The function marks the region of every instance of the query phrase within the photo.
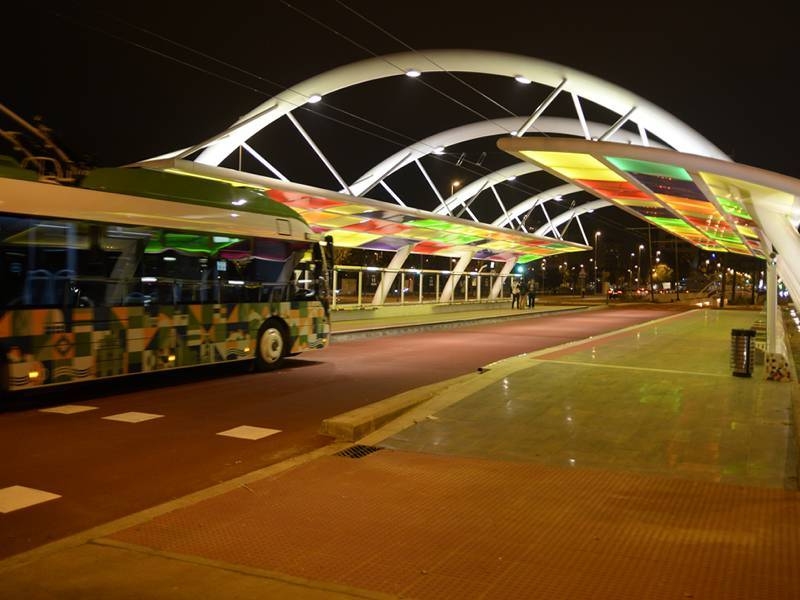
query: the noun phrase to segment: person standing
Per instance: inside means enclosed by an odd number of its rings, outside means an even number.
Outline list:
[[[535,284],[534,279],[530,278],[527,284],[527,308],[534,308],[535,304]]]
[[[511,289],[512,301],[511,308],[520,308],[520,297],[521,291],[519,281],[513,278],[511,285]]]

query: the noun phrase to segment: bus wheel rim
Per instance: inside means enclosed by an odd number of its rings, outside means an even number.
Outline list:
[[[265,330],[261,338],[260,345],[260,354],[263,360],[268,363],[273,363],[277,361],[281,358],[283,351],[283,339],[279,330],[272,328]]]

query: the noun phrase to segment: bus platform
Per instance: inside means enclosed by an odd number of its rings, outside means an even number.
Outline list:
[[[436,395],[356,442],[337,442],[325,448],[0,562],[0,597],[51,598],[269,598],[309,600],[367,598],[480,599],[787,599],[800,597],[800,495],[797,488],[796,375],[791,383],[767,381],[756,364],[750,377],[733,376],[729,359],[731,331],[750,327],[756,315],[751,311],[698,309],[596,337],[503,360],[443,384]]]
[[[577,297],[561,297],[537,302],[533,308],[510,308],[510,301],[499,302],[477,306],[468,304],[438,307],[431,307],[429,312],[413,312],[401,306],[388,306],[372,309],[368,308],[355,310],[335,310],[331,313],[332,329],[332,338],[334,342],[362,338],[478,324],[518,318],[524,318],[557,312],[583,310],[605,305],[601,298],[597,297],[580,302]],[[443,308],[448,310],[436,312],[434,308]]]

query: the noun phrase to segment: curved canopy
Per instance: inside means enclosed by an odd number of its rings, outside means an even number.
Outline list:
[[[778,272],[794,298],[800,298],[800,264],[788,258],[800,256],[800,235],[796,229],[800,219],[800,180],[747,165],[669,150],[614,143],[562,138],[530,138],[500,138],[498,147],[523,160],[528,161],[650,223],[705,250],[743,254],[763,258],[775,256]]]
[[[374,188],[384,200],[391,196],[399,206],[391,205],[396,223],[405,207],[426,207],[433,212],[414,216],[414,222],[444,218],[434,239],[441,247],[422,244],[427,236],[414,236],[411,252],[452,253],[466,251],[465,244],[451,243],[456,239],[440,232],[453,232],[445,217],[452,215],[472,217],[472,228],[502,228],[511,236],[519,236],[534,209],[542,212],[549,226],[536,232],[549,235],[550,245],[559,252],[573,251],[554,226],[559,217],[546,211],[545,204],[565,193],[558,187],[546,191],[534,185],[535,194],[520,202],[518,193],[527,187],[523,181],[510,188],[503,182],[539,169],[517,165],[505,166],[490,173],[482,164],[485,151],[474,161],[465,161],[476,168],[462,168],[462,175],[446,199],[441,192],[442,168],[430,174],[420,160],[428,155],[460,152],[459,145],[486,137],[509,134],[520,137],[532,129],[544,134],[568,135],[654,146],[665,146],[724,160],[728,159],[717,147],[679,119],[632,92],[576,69],[523,55],[477,50],[454,49],[405,52],[375,57],[336,68],[298,83],[254,108],[222,132],[194,146],[138,164],[143,167],[161,159],[191,159],[197,164],[216,168],[226,159],[230,168],[234,151],[239,148],[239,171],[242,167],[242,151],[246,152],[251,166],[289,182],[280,167],[282,144],[264,144],[259,150],[269,149],[270,157],[262,156],[249,142],[250,138],[281,118],[295,129],[338,184],[336,189],[357,197],[369,195]],[[533,103],[530,115],[506,117],[491,113],[477,123],[461,124],[446,130],[407,138],[412,143],[375,160],[374,149],[359,155],[360,143],[351,143],[337,136],[326,152],[299,120],[314,121],[319,115],[313,110],[297,111],[340,90],[369,82],[394,78],[406,80],[410,72],[422,73],[479,74],[541,85],[552,89],[543,101],[539,92],[525,95]],[[316,227],[334,229],[340,245],[388,250],[409,249],[403,236],[393,235],[386,223],[356,224],[340,215],[334,220],[332,210],[318,212],[308,218],[317,221]],[[614,124],[589,121],[583,107],[584,102],[601,107],[617,116]],[[396,192],[386,180],[408,165],[411,169],[393,182],[402,184],[422,175],[420,190]],[[491,260],[502,260],[501,255],[522,263],[546,255],[541,252],[502,252],[493,254]],[[430,118],[424,106],[418,106],[408,116],[424,128],[440,122]],[[293,181],[329,188],[321,178],[314,181],[305,169]],[[343,175],[345,163],[348,168],[357,164],[360,176],[349,183]],[[459,158],[448,161],[458,169],[467,153],[462,151]],[[570,220],[591,209],[568,210]],[[328,109],[349,113],[348,109],[331,103]],[[471,233],[462,239],[467,244],[479,234]],[[570,103],[575,114],[566,118],[550,112],[570,114]],[[565,96],[560,108],[554,99],[561,94]],[[380,128],[397,129],[381,121]],[[589,243],[581,227],[584,244]],[[438,207],[429,208],[437,199]],[[498,183],[507,188],[498,191]],[[457,227],[466,228],[466,220]]]
[[[285,204],[301,214],[316,233],[333,235],[336,246],[371,250],[394,251],[409,247],[412,253],[458,257],[468,255],[476,259],[525,263],[544,257],[567,252],[578,252],[588,250],[588,246],[417,210],[366,198],[361,198],[239,171],[181,160],[165,159],[144,163],[148,168],[221,181],[235,185],[260,189],[269,198]]]

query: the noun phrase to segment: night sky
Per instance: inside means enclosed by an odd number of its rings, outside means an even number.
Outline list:
[[[735,160],[800,178],[800,167],[794,147],[799,133],[797,97],[792,91],[797,74],[798,50],[790,16],[769,8],[771,3],[750,3],[750,12],[734,13],[730,5],[703,2],[685,3],[480,2],[348,0],[290,1],[268,0],[261,2],[212,3],[186,2],[38,2],[7,9],[2,40],[4,63],[0,102],[28,120],[39,114],[72,159],[96,166],[122,165],[194,144],[226,128],[240,115],[288,87],[331,68],[385,53],[442,48],[467,48],[511,52],[563,64],[620,85],[663,108],[698,131]],[[338,167],[350,180],[409,141],[477,118],[456,105],[455,99],[476,108],[481,101],[440,79],[433,80],[443,93],[373,84],[362,93],[340,92],[299,117]],[[284,153],[282,168],[293,179],[333,189],[339,187],[297,141],[295,131],[285,127],[258,149],[271,159],[278,145]],[[519,115],[528,115],[549,90],[542,87],[526,100],[511,98],[508,83],[486,82],[485,93],[495,94]],[[481,150],[489,155],[480,168],[499,168],[505,159],[492,140],[458,149],[466,153],[465,168],[477,161]],[[451,161],[432,173],[443,188],[457,175]],[[520,185],[529,193],[545,185],[534,180]],[[462,177],[477,176],[477,166]]]

